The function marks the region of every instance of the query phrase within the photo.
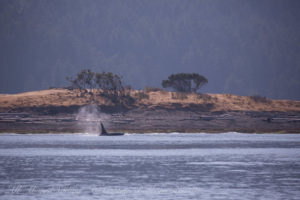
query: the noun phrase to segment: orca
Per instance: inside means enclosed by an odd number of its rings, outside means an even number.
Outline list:
[[[125,134],[123,133],[108,133],[104,127],[104,126],[101,122],[101,134],[100,132],[99,136],[121,136]]]

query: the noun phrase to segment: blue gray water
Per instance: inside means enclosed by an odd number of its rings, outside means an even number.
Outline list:
[[[26,200],[41,199],[70,199],[74,200],[105,199],[218,199],[231,200],[250,199],[295,200],[300,198],[300,135],[292,134],[249,134],[228,133],[222,134],[132,134],[123,136],[103,137],[81,134],[36,134],[28,135],[6,134],[0,135],[0,199],[22,199]]]

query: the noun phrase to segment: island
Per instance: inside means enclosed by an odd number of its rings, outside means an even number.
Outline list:
[[[232,94],[205,94],[191,93],[171,92],[156,88],[148,88],[141,90],[126,89],[124,95],[115,99],[106,96],[101,90],[91,92],[81,95],[77,90],[62,88],[56,88],[52,89],[15,94],[0,94],[0,133],[80,133],[85,131],[87,127],[97,127],[91,132],[98,130],[100,122],[105,123],[108,130],[116,132],[137,133],[161,133],[180,132],[197,133],[201,132],[210,133],[231,132],[254,133],[300,133],[300,101],[286,100],[277,100],[269,99],[259,96],[240,96]],[[90,121],[80,114],[83,108],[89,113],[95,114]]]

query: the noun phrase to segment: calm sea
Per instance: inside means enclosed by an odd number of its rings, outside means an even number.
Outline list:
[[[105,199],[142,199],[222,199],[227,200],[234,199],[238,200],[245,199],[287,200],[300,199],[300,135],[292,134],[243,134],[235,133],[213,134],[132,134],[123,136],[103,137],[86,134],[28,134],[24,135],[10,134],[0,134],[0,199],[22,199],[26,200],[41,199],[70,199],[74,200]]]

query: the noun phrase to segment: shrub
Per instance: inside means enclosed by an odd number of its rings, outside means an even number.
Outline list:
[[[176,99],[181,100],[187,99],[188,97],[186,93],[177,92],[173,92],[171,93],[172,95],[172,99]]]
[[[249,97],[251,98],[250,99],[255,102],[258,103],[268,103],[271,101],[269,100],[265,97],[262,97],[258,95],[253,95]]]
[[[202,99],[203,101],[207,101],[212,100],[212,97],[206,94],[197,94],[196,98],[198,99]]]
[[[136,93],[135,92],[134,96],[137,100],[148,99],[149,99],[149,95],[141,91],[140,91]]]
[[[132,86],[130,85],[126,85],[124,88],[125,90],[130,91],[132,90]]]
[[[147,86],[145,89],[145,91],[149,93],[150,92],[165,91],[162,89],[157,87],[153,87]]]

